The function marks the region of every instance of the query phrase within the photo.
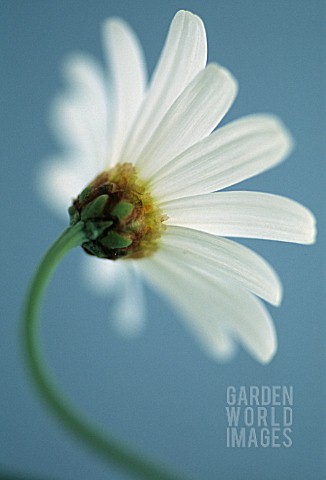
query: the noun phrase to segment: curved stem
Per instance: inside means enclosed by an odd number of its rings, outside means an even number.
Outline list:
[[[181,478],[167,472],[150,461],[142,457],[112,437],[105,435],[84,418],[71,404],[69,400],[59,390],[53,381],[44,361],[39,345],[39,327],[38,316],[41,299],[51,274],[65,254],[73,248],[80,245],[86,241],[86,237],[83,231],[84,223],[81,222],[65,230],[48,251],[41,262],[32,281],[24,310],[23,341],[31,374],[41,395],[46,403],[61,421],[78,439],[82,440],[91,448],[107,460],[124,469],[130,473],[143,479],[154,480],[179,480]]]

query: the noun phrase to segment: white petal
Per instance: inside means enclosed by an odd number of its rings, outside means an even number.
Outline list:
[[[221,279],[225,276],[235,281],[252,292],[275,305],[280,304],[282,293],[282,289],[280,281],[273,269],[264,259],[249,249],[239,244],[229,240],[209,234],[186,228],[169,226],[164,233],[161,240],[161,244],[165,250],[175,253],[181,259],[190,266],[193,266]]]
[[[81,169],[79,164],[78,159],[73,160],[69,157],[65,162],[63,158],[54,158],[43,164],[38,172],[37,183],[37,187],[41,195],[46,202],[57,214],[66,219],[68,218],[68,209],[71,205],[73,200],[85,187],[89,182],[92,177],[88,176],[87,169]]]
[[[201,72],[195,78],[181,94],[168,111],[152,136],[148,144],[142,152],[138,160],[134,160],[139,168],[143,177],[147,179],[166,163],[170,161],[186,149],[208,135],[209,135],[231,106],[237,91],[237,84],[231,74],[225,69],[211,63]]]
[[[133,161],[133,158],[137,158],[169,108],[184,89],[205,65],[207,56],[206,34],[204,26],[200,18],[188,12],[179,11],[175,16],[171,24],[168,36],[157,67],[153,75],[148,94],[130,136],[123,155],[124,161]]]
[[[111,71],[113,87],[113,96],[115,103],[113,107],[114,115],[114,125],[112,133],[110,153],[110,163],[111,165],[117,162],[129,130],[134,121],[136,115],[143,100],[147,78],[146,68],[142,50],[138,40],[134,33],[126,23],[119,19],[108,19],[103,26],[103,39],[109,65],[111,66]]]
[[[273,323],[269,314],[260,301],[251,294],[235,284],[225,279],[221,282],[198,271],[194,274],[193,270],[176,255],[169,255],[161,249],[154,257],[142,260],[139,266],[146,275],[187,315],[188,321],[200,336],[208,352],[213,353],[212,345],[223,354],[223,348],[229,349],[224,344],[227,332],[237,337],[255,358],[263,363],[270,361],[276,351],[277,343]]]
[[[264,193],[244,191],[235,192],[223,192],[187,197],[162,203],[161,208],[170,218],[165,222],[170,225],[184,226],[223,236],[250,238],[257,238],[307,244],[314,243],[316,232],[314,216],[309,210],[300,204],[285,197]]]
[[[235,351],[235,346],[229,334],[227,334],[216,314],[216,304],[212,305],[209,299],[207,299],[203,291],[194,293],[195,283],[191,286],[178,275],[178,270],[171,267],[169,262],[159,262],[145,259],[138,263],[140,269],[150,285],[155,287],[159,294],[163,292],[179,311],[181,315],[181,319],[185,321],[186,326],[191,330],[202,347],[208,355],[223,361],[230,359],[233,355]],[[205,305],[205,315],[203,315],[203,305]],[[214,312],[214,319],[212,319]]]
[[[107,159],[108,104],[108,100],[104,76],[100,66],[90,57],[83,54],[70,56],[64,66],[64,72],[69,83],[69,88],[64,94],[57,97],[54,102],[51,113],[52,125],[65,145],[78,155],[88,158],[99,171],[103,169]]]
[[[278,119],[269,115],[252,115],[233,122],[218,130],[171,161],[163,166],[152,181],[152,191],[155,196],[162,197],[166,200],[192,195],[207,193],[225,188],[258,174],[278,164],[289,154],[292,144],[290,135]]]
[[[127,336],[131,336],[139,333],[144,326],[146,314],[145,307],[145,300],[142,281],[132,262],[117,261],[111,261],[86,255],[83,265],[83,275],[89,286],[95,293],[107,296],[110,302],[109,315],[109,319],[120,334]]]

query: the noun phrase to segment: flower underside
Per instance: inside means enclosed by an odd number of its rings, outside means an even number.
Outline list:
[[[70,224],[73,225],[80,221],[84,222],[85,230],[88,240],[82,246],[87,253],[102,258],[113,260],[121,258],[140,258],[151,255],[158,248],[158,241],[164,228],[163,221],[167,219],[162,213],[154,201],[145,182],[140,179],[134,166],[130,163],[119,164],[97,176],[80,194],[69,209]]]

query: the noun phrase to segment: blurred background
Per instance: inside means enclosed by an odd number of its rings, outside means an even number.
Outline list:
[[[43,479],[71,480],[102,479],[123,480],[130,477],[104,463],[67,434],[44,407],[28,378],[21,349],[20,312],[28,283],[41,256],[66,225],[43,205],[36,188],[37,172],[45,157],[60,150],[47,124],[50,101],[64,87],[60,69],[65,56],[74,51],[85,51],[102,61],[100,24],[108,16],[120,16],[130,23],[140,37],[151,73],[159,56],[171,20],[178,8],[188,9],[202,16],[208,33],[209,59],[228,67],[239,81],[239,95],[225,121],[256,112],[273,112],[281,117],[296,139],[296,150],[285,163],[271,171],[241,184],[240,188],[281,194],[297,200],[310,208],[319,220],[318,244],[308,247],[261,241],[244,242],[265,257],[277,270],[284,284],[284,299],[280,308],[269,307],[275,322],[279,340],[278,353],[270,365],[260,366],[242,349],[230,364],[217,364],[206,358],[169,304],[148,288],[148,319],[144,334],[132,340],[121,338],[111,326],[109,298],[93,295],[81,274],[82,249],[72,252],[59,267],[45,298],[42,334],[47,357],[61,385],[78,405],[105,430],[109,430],[133,446],[193,479],[268,480],[322,480],[326,472],[322,454],[325,449],[325,404],[324,373],[325,321],[323,273],[324,229],[325,112],[324,95],[325,16],[323,0],[191,0],[185,1],[119,0],[2,0],[0,4],[1,72],[1,183],[2,215],[1,252],[2,300],[0,330],[0,464],[3,471],[23,473]],[[294,392],[292,448],[226,448],[226,389],[228,385],[293,385]]]

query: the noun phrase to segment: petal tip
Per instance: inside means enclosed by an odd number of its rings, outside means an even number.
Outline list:
[[[263,365],[266,365],[271,362],[277,352],[278,344],[276,332],[274,324],[271,318],[268,313],[267,318],[267,322],[265,325],[265,331],[261,331],[257,337],[255,343],[249,344],[246,345],[247,349],[256,360]]]
[[[126,37],[130,37],[134,38],[135,36],[133,31],[127,22],[121,18],[117,16],[113,16],[108,18],[102,22],[102,35],[105,41],[111,42],[115,40],[118,41]]]
[[[281,152],[281,160],[282,160],[289,156],[292,152],[295,146],[295,142],[293,136],[289,130],[283,122],[277,115],[262,113],[255,114],[251,115],[246,119],[252,119],[253,122],[259,122],[262,127],[271,134],[275,144],[279,145]]]
[[[277,290],[276,289],[273,295],[270,300],[270,303],[274,306],[278,307],[281,304],[283,296],[283,290],[281,285],[280,284]]]
[[[271,131],[275,135],[275,139],[282,149],[282,157],[285,158],[289,156],[292,152],[295,146],[295,141],[290,131],[280,118],[276,115],[270,114],[263,114],[261,117],[264,122],[266,126],[270,127]]]
[[[275,333],[271,339],[271,342],[267,345],[266,345],[265,349],[261,349],[261,351],[260,352],[256,352],[256,358],[262,365],[266,365],[270,363],[274,357],[277,351],[277,341]]]
[[[189,10],[182,9],[178,11],[177,11],[175,15],[173,20],[181,18],[184,19],[186,18],[192,21],[200,21],[202,24],[202,19],[197,15]]]
[[[111,29],[118,28],[121,26],[125,26],[126,24],[126,22],[120,18],[118,17],[113,16],[106,19],[102,22],[102,28],[105,29]]]
[[[316,219],[312,212],[310,212],[311,222],[311,226],[309,240],[308,244],[314,244],[316,241],[318,232]]]
[[[236,79],[230,71],[226,68],[216,63],[211,63],[207,65],[206,70],[211,71],[211,75],[215,75],[219,82],[220,85],[222,80],[224,88],[228,88],[232,101],[232,103],[238,92],[238,83]]]
[[[316,217],[314,215],[308,208],[303,206],[300,204],[301,208],[303,208],[306,216],[305,219],[305,223],[303,226],[304,235],[302,240],[299,243],[307,245],[312,245],[316,242],[318,233]]]
[[[283,147],[284,150],[283,153],[284,158],[289,156],[292,152],[294,150],[295,144],[294,138],[289,130],[285,125],[278,117],[274,117],[274,123],[275,127],[277,130],[279,135],[280,143]]]
[[[118,17],[110,17],[102,22],[102,36],[105,41],[111,42],[115,39],[117,41],[127,35],[131,35],[131,29],[127,23],[122,19]]]

